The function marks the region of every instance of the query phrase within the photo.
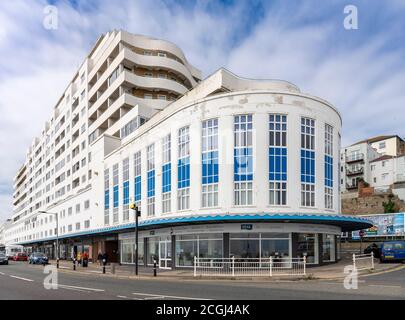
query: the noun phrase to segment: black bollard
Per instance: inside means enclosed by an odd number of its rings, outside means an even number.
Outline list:
[[[56,263],[58,269],[59,267],[59,257],[56,262],[57,264]]]
[[[153,272],[154,277],[158,276],[157,275],[157,261],[155,260],[154,259]]]
[[[106,261],[107,260],[103,259],[103,274],[107,273],[106,272]]]
[[[73,259],[73,269],[75,272],[76,268],[76,261],[77,260]]]

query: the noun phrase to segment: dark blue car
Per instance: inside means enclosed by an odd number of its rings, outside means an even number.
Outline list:
[[[385,242],[381,245],[380,256],[380,260],[381,262],[394,261],[405,261],[405,241],[391,241],[389,242]]]
[[[48,264],[48,257],[42,253],[32,253],[29,258],[29,264]]]

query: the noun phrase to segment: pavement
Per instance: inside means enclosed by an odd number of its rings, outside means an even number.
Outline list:
[[[110,264],[106,266],[106,274],[103,274],[103,267],[96,263],[90,263],[86,269],[80,266],[76,266],[76,271],[73,271],[73,263],[70,261],[60,261],[60,265],[61,271],[67,272],[109,276],[125,278],[149,279],[154,278],[153,272],[153,267],[148,267],[140,266],[138,269],[138,277],[135,276],[135,267],[131,265]],[[347,275],[344,271],[346,266],[352,265],[351,255],[342,256],[342,260],[336,263],[319,267],[308,267],[305,276],[284,276],[264,277],[259,279],[262,281],[271,281],[284,280],[295,281],[303,279],[308,280],[343,280]],[[161,279],[173,279],[202,280],[207,279],[202,277],[194,277],[193,268],[186,268],[171,270],[161,269],[157,268],[157,277]],[[358,270],[358,275],[363,276],[382,273],[402,268],[405,268],[405,265],[396,263],[381,263],[375,258],[374,270]],[[210,278],[216,280],[254,280],[254,277],[236,277],[216,276]],[[56,260],[49,263],[56,265]]]
[[[389,300],[398,299],[405,300],[405,267],[401,266],[394,269],[382,271],[377,274],[370,274],[359,278],[357,287],[350,290],[346,289],[342,280],[315,280],[311,281],[301,280],[294,281],[282,280],[265,281],[261,278],[240,280],[182,279],[178,277],[164,277],[160,274],[155,278],[133,278],[78,271],[74,272],[66,269],[53,270],[57,276],[54,289],[45,289],[44,282],[48,284],[49,267],[33,266],[23,262],[12,262],[7,266],[0,266],[0,299],[37,300],[49,299],[54,300],[170,300],[243,300],[316,299],[361,300],[385,299]]]

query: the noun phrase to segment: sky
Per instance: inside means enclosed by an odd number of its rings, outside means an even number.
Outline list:
[[[405,137],[405,18],[405,1],[401,0],[304,0],[132,0],[1,0],[0,8],[0,222],[12,215],[13,176],[24,162],[26,151],[35,136],[39,135],[52,110],[73,76],[100,35],[113,29],[122,29],[172,41],[184,51],[189,62],[201,70],[204,78],[223,66],[241,77],[287,80],[299,86],[302,91],[324,98],[337,107],[343,116],[342,144],[347,145],[365,138],[382,134],[396,134]],[[348,15],[344,10],[348,4],[357,7],[357,29],[345,28],[344,22]],[[57,29],[44,28],[49,16],[46,9],[50,4],[57,9]]]

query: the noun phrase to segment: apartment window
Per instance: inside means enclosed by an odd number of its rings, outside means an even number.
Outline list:
[[[165,95],[160,95],[159,93],[158,98],[160,100],[167,100],[167,96]]]
[[[81,204],[76,204],[76,214],[80,213],[81,210],[80,205]]]
[[[68,210],[68,216],[71,216],[73,212],[73,208],[71,207],[69,207]]]
[[[153,95],[151,94],[144,94],[144,99],[153,99]]]
[[[108,86],[112,86],[110,85],[118,78],[119,74],[119,67],[117,67],[112,73],[108,80]]]
[[[179,129],[178,134],[178,147],[179,145],[178,154],[178,210],[184,210],[189,209],[190,185],[190,145],[189,126]]]
[[[76,223],[76,231],[80,230],[81,226],[80,223]]]
[[[84,227],[85,229],[89,229],[90,227],[90,221],[88,220],[87,219],[84,223]]]
[[[253,205],[253,191],[252,187],[253,175],[253,128],[252,115],[248,114],[249,115],[239,115],[234,117],[234,205]]]
[[[118,216],[119,198],[119,184],[118,186],[119,180],[119,165],[117,164],[116,163],[113,167],[113,223],[117,223],[118,221]]]
[[[90,207],[90,200],[86,200],[84,203],[84,210],[88,210]]]
[[[134,174],[135,178],[134,185],[134,200],[137,206],[140,207],[141,205],[141,151],[138,151],[138,152],[134,154]]]
[[[325,123],[325,209],[333,209],[333,127]]]
[[[271,114],[269,117],[269,205],[287,205],[287,116],[280,114]]]
[[[105,188],[104,197],[104,221],[105,225],[108,225],[109,223],[109,217],[110,203],[110,199],[109,180],[109,169],[105,169],[104,174],[104,190]]]
[[[153,73],[151,72],[145,72],[144,75],[146,77],[153,77]]]
[[[379,149],[383,149],[386,148],[386,142],[380,142],[379,145]]]
[[[68,225],[68,232],[72,232],[72,225]]]
[[[162,213],[167,213],[171,211],[171,136],[170,134],[163,138],[162,145],[162,152],[163,150],[162,159]]]
[[[301,205],[305,207],[315,207],[315,120],[308,118],[301,118]]]
[[[218,153],[218,119],[212,119],[203,122],[202,125],[202,207],[213,207],[218,206],[218,188],[219,176]]]
[[[129,221],[129,158],[127,158],[123,160],[123,221]]]
[[[85,91],[84,89],[81,93],[80,97],[80,101],[83,101],[85,97]]]
[[[148,197],[147,206],[147,212],[148,216],[152,216],[155,215],[155,153],[154,155],[155,149],[155,145],[153,144],[147,147],[147,199]]]

